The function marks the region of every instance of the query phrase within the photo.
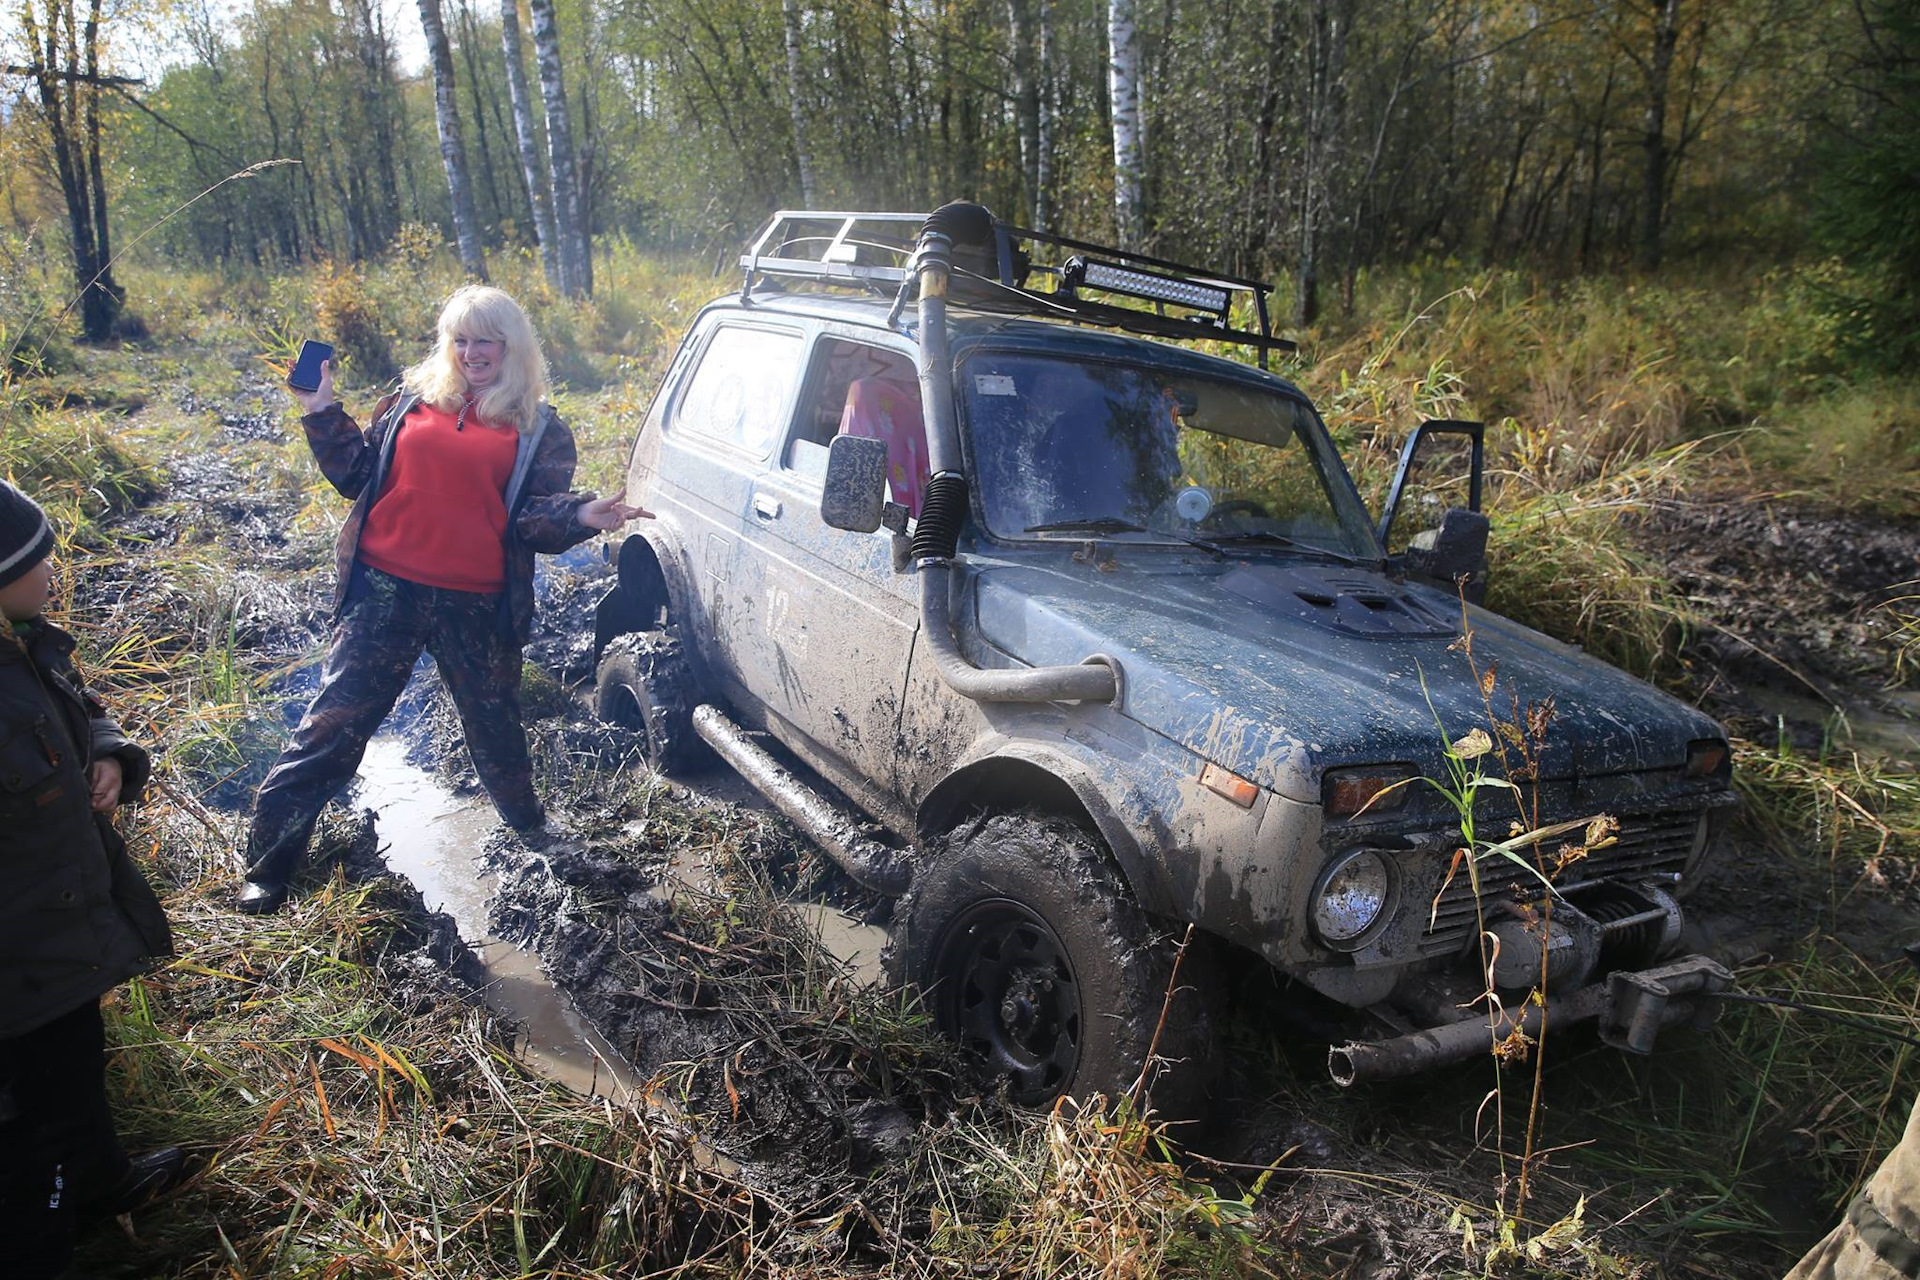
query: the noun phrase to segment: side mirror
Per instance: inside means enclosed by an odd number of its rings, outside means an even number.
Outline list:
[[[1438,527],[1415,534],[1407,550],[1399,558],[1406,572],[1448,587],[1458,585],[1469,602],[1477,604],[1483,601],[1486,589],[1487,551],[1490,521],[1484,513],[1455,507],[1447,509]]]
[[[1389,547],[1389,538],[1408,479],[1422,442],[1429,436],[1443,434],[1466,435],[1471,441],[1471,465],[1467,510],[1476,513],[1481,511],[1485,423],[1460,420],[1427,420],[1416,427],[1403,449],[1394,480],[1380,516],[1377,532],[1382,549]]]
[[[831,440],[820,506],[821,518],[828,526],[849,531],[871,533],[880,527],[885,506],[886,476],[889,452],[886,442],[879,439],[842,434]]]

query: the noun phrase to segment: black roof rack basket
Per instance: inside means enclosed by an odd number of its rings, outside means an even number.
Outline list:
[[[979,310],[1062,319],[1164,338],[1220,341],[1254,347],[1263,368],[1269,351],[1291,351],[1296,344],[1273,335],[1268,305],[1271,287],[1265,283],[1013,225],[995,218],[991,252],[954,252],[954,300]],[[742,296],[747,298],[760,278],[811,281],[828,286],[896,294],[902,304],[914,281],[912,259],[925,213],[783,210],[776,213],[740,260],[743,271]],[[1245,297],[1258,329],[1237,329],[1230,323],[1234,303]]]

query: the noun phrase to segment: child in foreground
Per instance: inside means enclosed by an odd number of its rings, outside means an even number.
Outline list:
[[[119,803],[137,798],[149,774],[149,753],[130,741],[85,687],[72,661],[74,639],[42,617],[49,591],[54,533],[43,511],[17,488],[0,481],[0,1120],[0,1226],[9,1276],[59,1277],[70,1264],[78,1219],[127,1212],[180,1180],[183,1154],[173,1147],[130,1159],[119,1142],[106,1092],[104,1030],[98,1001],[109,990],[173,951],[167,918],[108,818]]]

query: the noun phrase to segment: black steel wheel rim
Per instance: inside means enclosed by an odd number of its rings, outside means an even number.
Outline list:
[[[997,898],[974,903],[959,914],[944,933],[935,952],[933,972],[937,993],[936,1011],[940,1029],[981,1062],[993,1077],[1006,1080],[1009,1097],[1019,1103],[1041,1103],[1060,1095],[1071,1083],[1081,1050],[1082,1018],[1079,989],[1065,945],[1042,917],[1017,901]]]
[[[610,703],[614,721],[628,728],[643,730],[648,727],[645,703],[632,685],[623,680],[612,684]]]
[[[614,685],[614,704],[618,714],[616,721],[641,734],[645,742],[645,759],[658,769],[666,756],[667,736],[659,721],[659,714],[642,688],[629,681],[623,680]]]

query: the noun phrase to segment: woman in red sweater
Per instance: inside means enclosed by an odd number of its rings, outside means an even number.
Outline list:
[[[554,554],[647,512],[610,498],[570,492],[577,452],[571,434],[546,400],[546,360],[523,309],[499,289],[471,285],[454,292],[441,312],[434,351],[402,375],[401,390],[377,404],[371,427],[363,433],[333,397],[331,366],[325,364],[317,391],[293,393],[305,411],[301,424],[322,472],[353,505],[338,537],[335,625],[318,692],[256,797],[239,908],[257,914],[279,910],[322,807],[356,771],[367,743],[400,694],[422,649],[432,655],[460,716],[474,768],[504,822],[521,831],[539,827],[545,815],[532,783],[519,697],[522,656],[533,612],[533,554]]]

